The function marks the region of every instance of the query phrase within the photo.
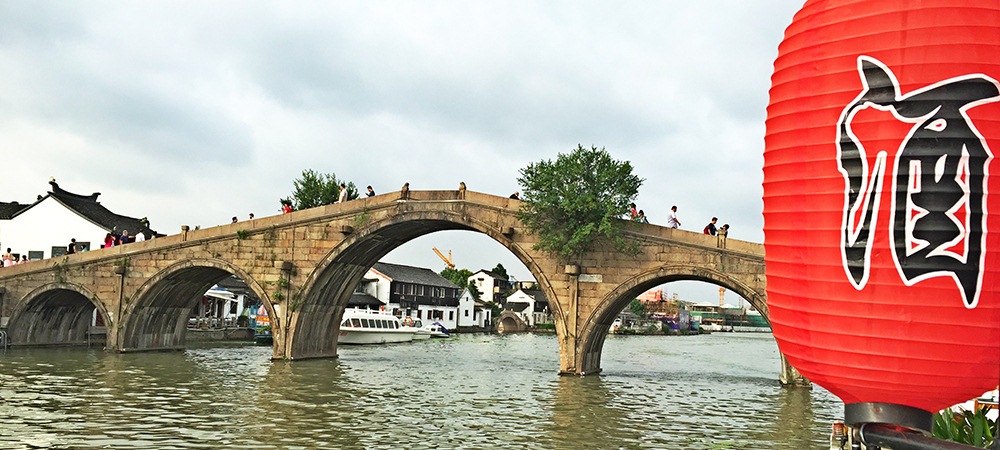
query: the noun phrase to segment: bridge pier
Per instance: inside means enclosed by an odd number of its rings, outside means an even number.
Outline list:
[[[779,381],[783,386],[790,387],[811,387],[811,382],[800,374],[799,371],[789,364],[784,354],[779,353],[782,368],[779,377]]]

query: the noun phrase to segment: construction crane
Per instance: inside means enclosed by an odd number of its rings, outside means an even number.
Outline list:
[[[444,262],[449,269],[455,269],[455,264],[451,261],[452,253],[449,249],[447,258],[441,251],[439,251],[436,247],[432,247],[432,249]]]

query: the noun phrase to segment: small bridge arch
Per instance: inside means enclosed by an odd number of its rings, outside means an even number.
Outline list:
[[[99,322],[108,323],[110,318],[103,307],[104,303],[88,288],[76,283],[58,281],[39,286],[27,294],[11,317],[8,330],[10,340],[24,346],[63,345],[84,345],[89,343],[89,336],[95,311],[100,317]]]
[[[604,297],[587,322],[589,326],[583,330],[579,366],[584,368],[585,373],[599,372],[603,348],[608,332],[618,314],[628,306],[631,301],[650,288],[674,281],[701,281],[727,288],[746,299],[766,317],[767,307],[763,294],[739,279],[713,268],[684,265],[667,265],[645,271],[630,278],[613,289]]]
[[[511,333],[527,331],[529,327],[522,317],[512,311],[504,311],[497,319],[496,331],[499,333]]]

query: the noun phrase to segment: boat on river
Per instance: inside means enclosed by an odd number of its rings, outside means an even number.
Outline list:
[[[433,323],[426,325],[422,328],[425,332],[429,332],[430,337],[437,338],[446,338],[450,337],[450,333],[448,329],[438,322],[433,322]]]
[[[409,342],[413,340],[415,332],[409,327],[404,327],[400,319],[393,315],[385,312],[354,308],[345,310],[342,321],[340,325],[338,343],[345,344],[379,344]]]
[[[410,330],[414,333],[413,338],[414,341],[423,340],[431,339],[431,332],[423,326],[422,321],[418,319],[414,320],[412,317],[408,316],[402,319],[403,328]]]

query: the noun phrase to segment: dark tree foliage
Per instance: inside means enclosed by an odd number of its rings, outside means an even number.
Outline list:
[[[470,270],[466,269],[460,269],[444,268],[439,274],[446,279],[447,279],[461,288],[467,288],[468,284],[468,278],[474,274]]]
[[[492,270],[493,273],[496,274],[501,277],[505,278],[509,278],[509,276],[506,270],[502,264],[498,263]]]
[[[347,200],[352,200],[358,198],[357,189],[353,182],[337,179],[334,173],[323,174],[311,169],[302,171],[302,176],[293,181],[294,190],[290,197],[279,200],[283,204],[288,201],[296,211],[334,203],[339,199],[340,186],[342,182],[346,184],[347,192]]]
[[[445,268],[440,273],[440,275],[463,289],[468,289],[473,297],[477,299],[481,299],[481,294],[477,287],[474,283],[469,283],[468,280],[474,273],[467,269],[457,269]],[[488,301],[492,301],[492,299],[485,299]]]
[[[477,286],[473,283],[468,283],[466,287],[470,292],[473,298],[489,302],[494,300],[491,298],[482,298],[483,294],[479,291]]]
[[[618,250],[634,254],[638,252],[638,247],[622,238],[622,228],[626,222],[620,219],[636,196],[639,188],[644,180],[633,174],[630,162],[614,160],[604,148],[586,148],[579,146],[569,154],[559,154],[555,161],[545,160],[531,164],[521,170],[518,181],[522,187],[522,204],[517,216],[528,229],[540,239],[535,248],[572,260],[591,249],[599,239],[606,239]]]

